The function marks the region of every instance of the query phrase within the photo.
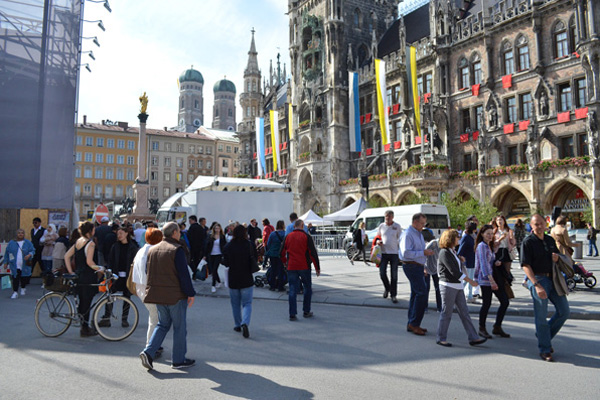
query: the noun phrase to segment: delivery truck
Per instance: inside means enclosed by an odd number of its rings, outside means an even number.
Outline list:
[[[168,221],[182,222],[188,223],[189,216],[194,215],[206,218],[208,226],[215,221],[224,226],[230,222],[249,223],[254,217],[258,222],[267,217],[273,226],[280,219],[288,222],[290,214],[293,210],[293,195],[289,185],[261,179],[234,178],[211,176],[200,176],[182,192],[176,193],[163,203],[157,213],[157,220],[160,228]]]

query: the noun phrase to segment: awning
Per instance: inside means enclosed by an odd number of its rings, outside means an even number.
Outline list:
[[[323,219],[327,221],[354,221],[361,212],[369,206],[362,196],[358,201],[356,201],[343,209],[333,213],[324,216]]]
[[[298,218],[302,220],[303,220],[305,225],[307,225],[310,223],[314,225],[332,225],[332,222],[328,221],[326,221],[311,210],[308,211],[308,212]]]

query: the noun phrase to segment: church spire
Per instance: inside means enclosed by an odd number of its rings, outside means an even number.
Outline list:
[[[244,72],[245,75],[256,74],[260,73],[258,66],[257,54],[254,36],[255,31],[253,27],[251,31],[252,35],[250,49],[248,53],[248,61],[247,66]]]

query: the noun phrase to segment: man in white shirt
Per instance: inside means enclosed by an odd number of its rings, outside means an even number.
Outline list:
[[[385,217],[384,223],[380,224],[377,235],[381,237],[380,244],[382,252],[381,262],[379,267],[380,277],[384,286],[383,298],[387,298],[389,294],[393,303],[397,303],[397,286],[399,258],[399,241],[402,230],[401,226],[393,221],[395,213],[391,210],[387,210],[384,215]],[[387,273],[387,265],[390,264],[390,269],[391,283],[388,278]]]

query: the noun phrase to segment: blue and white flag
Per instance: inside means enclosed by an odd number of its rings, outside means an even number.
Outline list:
[[[257,165],[258,175],[262,176],[266,170],[265,149],[264,123],[264,118],[257,117],[255,125],[256,127],[256,137],[257,159]]]
[[[354,72],[349,72],[349,132],[350,152],[361,152],[361,137],[360,120],[359,97],[358,73]]]

